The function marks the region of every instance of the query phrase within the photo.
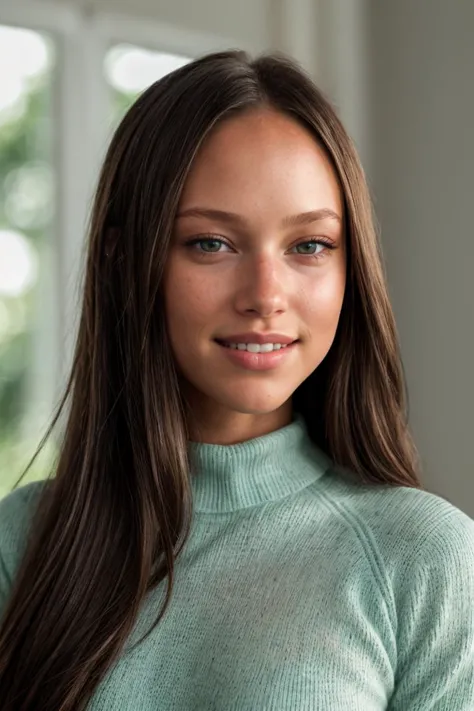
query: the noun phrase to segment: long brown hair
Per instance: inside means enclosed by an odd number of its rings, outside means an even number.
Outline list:
[[[91,217],[82,311],[71,375],[54,424],[63,410],[68,413],[55,475],[45,483],[36,509],[30,538],[14,582],[0,632],[0,694],[2,711],[78,711],[85,708],[100,681],[121,653],[134,626],[145,595],[164,578],[168,579],[166,599],[155,624],[162,618],[172,594],[175,561],[189,534],[192,510],[187,443],[187,416],[165,324],[161,285],[177,204],[191,164],[205,136],[222,118],[265,104],[288,114],[305,126],[325,149],[336,170],[344,200],[348,262],[346,294],[336,337],[327,358],[294,394],[294,408],[303,414],[311,437],[337,464],[350,470],[365,483],[419,487],[416,454],[407,427],[405,388],[393,315],[389,302],[367,186],[355,149],[329,102],[296,64],[278,53],[251,60],[244,52],[232,51],[204,56],[160,80],[142,94],[124,117],[112,140],[102,168]]]

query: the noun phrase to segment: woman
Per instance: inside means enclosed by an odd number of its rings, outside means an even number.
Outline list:
[[[21,487],[2,501],[0,518],[2,621],[0,632],[0,694],[2,711],[216,710],[463,711],[474,708],[474,522],[445,500],[421,490],[414,451],[406,423],[403,379],[394,323],[385,285],[366,185],[354,148],[330,105],[297,66],[278,55],[251,60],[241,51],[206,56],[158,81],[139,98],[116,131],[103,166],[92,215],[83,306],[73,368],[61,410],[69,403],[67,424],[54,479]]]

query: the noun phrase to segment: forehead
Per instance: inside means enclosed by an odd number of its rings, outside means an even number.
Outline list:
[[[254,209],[272,209],[282,211],[310,210],[325,207],[342,212],[342,203],[339,185],[334,169],[324,150],[306,128],[290,117],[271,109],[255,109],[223,121],[212,130],[197,153],[185,184],[181,199],[181,207],[203,205],[222,208],[240,212],[250,212]]]

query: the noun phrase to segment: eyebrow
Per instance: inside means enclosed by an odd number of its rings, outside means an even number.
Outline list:
[[[177,218],[194,217],[203,217],[213,219],[233,225],[247,227],[247,221],[241,216],[235,213],[210,208],[192,207],[180,212],[176,216]],[[302,213],[286,217],[282,220],[282,227],[291,227],[300,226],[328,219],[334,220],[340,223],[342,222],[341,216],[329,208],[322,208],[317,210]]]

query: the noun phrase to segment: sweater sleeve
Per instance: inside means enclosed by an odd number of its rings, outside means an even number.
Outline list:
[[[419,545],[414,544],[412,562],[405,568],[398,600],[397,666],[394,691],[387,711],[473,711],[474,707],[474,521],[454,507],[448,516],[444,516],[432,532],[427,531]]]
[[[0,620],[3,614],[7,600],[10,594],[13,578],[24,550],[31,517],[33,513],[33,506],[43,486],[43,482],[32,482],[9,493],[0,502]]]

